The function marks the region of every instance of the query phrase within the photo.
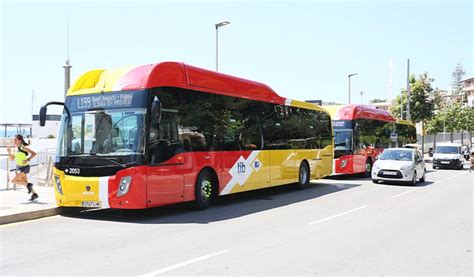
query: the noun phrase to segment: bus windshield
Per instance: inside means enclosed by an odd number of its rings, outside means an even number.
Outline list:
[[[59,156],[61,157],[101,155],[102,156],[120,156],[144,154],[144,142],[145,108],[121,109],[98,109],[71,113],[70,121],[65,113],[63,116],[62,123],[62,127],[58,141],[59,145]]]
[[[334,140],[334,144],[335,150],[351,150],[352,148],[352,130],[334,130],[334,136],[335,134]]]

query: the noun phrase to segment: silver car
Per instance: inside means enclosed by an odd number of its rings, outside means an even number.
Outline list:
[[[423,183],[426,179],[426,170],[425,163],[420,153],[416,149],[404,148],[392,148],[390,149],[385,149],[383,153],[379,157],[374,164],[372,170],[372,179],[373,183],[378,183],[379,181],[394,182],[402,182],[414,185],[418,179]]]

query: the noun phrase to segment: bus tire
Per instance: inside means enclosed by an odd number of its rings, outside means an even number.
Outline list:
[[[366,161],[364,176],[365,177],[371,177],[372,163],[371,157],[370,159],[369,157]]]
[[[298,189],[302,189],[306,188],[309,183],[310,177],[310,171],[308,163],[306,161],[302,161],[299,170],[299,175],[298,173],[299,178],[298,183],[297,185]]]
[[[204,169],[199,173],[195,186],[195,208],[201,210],[207,209],[210,205],[213,197],[212,196],[216,194],[212,190],[216,187],[215,183],[216,181],[212,173],[208,169]]]

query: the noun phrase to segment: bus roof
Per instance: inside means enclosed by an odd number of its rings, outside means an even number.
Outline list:
[[[333,117],[333,120],[344,120],[367,119],[371,119],[384,121],[391,122],[395,122],[396,120],[388,111],[376,108],[372,106],[362,105],[358,105],[355,104],[343,106],[336,111]]]
[[[86,72],[75,81],[68,91],[67,96],[116,91],[123,91],[136,90],[167,86],[203,90],[209,92],[216,92],[223,94],[282,104],[285,103],[285,99],[281,97],[268,86],[264,84],[211,71],[176,62],[163,62],[161,63],[151,64],[134,67],[128,67],[108,70],[98,69]]]

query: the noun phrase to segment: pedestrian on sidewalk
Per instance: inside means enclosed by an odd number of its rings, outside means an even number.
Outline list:
[[[33,190],[33,184],[28,182],[27,174],[30,172],[30,166],[29,162],[38,154],[32,150],[28,147],[26,147],[30,144],[25,141],[22,135],[18,134],[14,138],[14,143],[17,148],[16,152],[10,150],[10,145],[7,144],[7,151],[9,155],[10,160],[15,160],[16,164],[16,175],[11,182],[18,185],[25,185],[28,190],[28,194],[32,193],[32,197],[28,200],[33,201],[39,197],[37,193]]]

